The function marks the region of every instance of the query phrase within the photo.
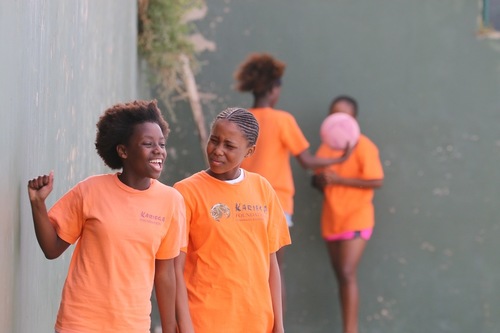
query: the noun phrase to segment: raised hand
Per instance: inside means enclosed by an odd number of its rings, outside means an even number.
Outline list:
[[[42,175],[32,179],[28,181],[28,192],[30,201],[45,201],[45,200],[51,192],[53,188],[54,176],[53,170],[47,175]]]

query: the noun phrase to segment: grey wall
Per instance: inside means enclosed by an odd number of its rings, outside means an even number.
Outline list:
[[[1,172],[0,183],[2,219],[0,223],[0,332],[52,332],[60,297],[60,292],[66,273],[71,251],[53,262],[45,259],[35,239],[26,188],[28,178],[55,170],[55,188],[48,200],[49,206],[75,183],[92,174],[105,171],[103,164],[94,152],[95,127],[99,114],[107,107],[119,101],[134,99],[136,92],[136,2],[132,0],[99,1],[95,0],[75,1],[8,0],[0,2],[0,39],[2,46],[0,57],[0,87],[1,115],[0,132]]]
[[[319,143],[318,130],[332,96],[347,92],[359,99],[361,129],[379,145],[386,173],[386,184],[376,195],[377,226],[360,268],[361,304],[360,323],[362,332],[378,333],[445,332],[500,332],[500,268],[497,257],[500,250],[499,197],[500,129],[500,42],[475,38],[480,4],[475,0],[327,1],[272,0],[215,0],[208,2],[208,15],[198,22],[199,31],[218,46],[215,52],[201,54],[202,71],[198,78],[202,93],[213,98],[204,103],[208,119],[228,105],[250,106],[251,98],[232,91],[232,74],[238,63],[251,51],[268,51],[287,62],[282,98],[278,106],[293,113],[315,150]],[[288,294],[287,333],[340,332],[339,312],[334,278],[319,233],[321,196],[309,187],[308,174],[294,163],[297,189],[295,223],[292,233],[294,244],[288,249],[286,270]],[[169,172],[165,177],[169,183],[203,167],[190,114],[185,105],[179,104],[177,111],[180,116],[169,142],[178,154],[171,154]]]

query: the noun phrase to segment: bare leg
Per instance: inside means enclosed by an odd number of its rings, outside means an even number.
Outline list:
[[[285,279],[283,270],[284,258],[285,249],[286,248],[282,247],[276,253],[278,264],[280,269],[281,277],[282,296],[282,300],[283,318],[286,311],[286,292]]]
[[[327,242],[327,246],[332,266],[336,276],[338,284],[342,312],[343,330],[344,333],[358,333],[358,303],[359,301],[357,279],[357,268],[366,245],[367,241],[361,238],[356,238],[352,240]]]

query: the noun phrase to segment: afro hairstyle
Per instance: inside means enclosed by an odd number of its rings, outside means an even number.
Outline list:
[[[101,115],[97,124],[97,133],[95,142],[95,146],[98,154],[103,160],[106,165],[112,169],[120,169],[124,166],[122,160],[119,156],[116,147],[121,144],[127,144],[134,132],[135,125],[149,122],[158,124],[165,138],[167,138],[169,133],[169,126],[162,116],[156,100],[151,101],[138,100],[130,102],[117,104],[109,108]]]
[[[279,61],[269,54],[263,53],[253,53],[248,56],[246,60],[241,63],[235,73],[235,78],[237,81],[237,90],[243,92],[247,92],[251,91],[255,96],[263,96],[275,86],[280,84],[281,77],[283,76],[286,66],[284,62]]]

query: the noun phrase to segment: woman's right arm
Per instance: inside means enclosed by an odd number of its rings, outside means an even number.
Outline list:
[[[28,192],[31,206],[35,232],[38,242],[44,254],[47,259],[54,259],[58,257],[68,248],[70,244],[61,239],[57,234],[55,229],[49,219],[45,201],[48,196],[51,192],[53,188],[53,171],[48,175],[44,175],[33,179],[28,182]]]
[[[176,317],[178,329],[179,333],[194,333],[194,329],[191,318],[189,308],[187,291],[185,282],[184,277],[184,269],[186,256],[185,252],[181,251],[178,257],[176,257],[174,261],[176,280]]]

